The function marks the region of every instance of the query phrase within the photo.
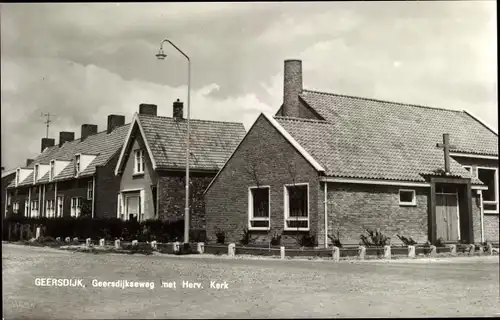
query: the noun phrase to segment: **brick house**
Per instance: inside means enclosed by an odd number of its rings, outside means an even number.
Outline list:
[[[123,143],[122,149],[114,172],[119,180],[119,188],[113,196],[119,205],[114,215],[126,220],[133,218],[140,221],[148,219],[179,220],[184,219],[185,195],[185,170],[187,121],[183,116],[183,103],[178,100],[173,103],[173,117],[157,116],[157,105],[142,104],[139,111],[134,116]],[[205,229],[204,206],[202,193],[233,151],[245,134],[245,129],[241,123],[224,122],[190,119],[190,208],[191,228],[201,230]]]
[[[59,143],[55,146],[55,139],[41,138],[41,153],[33,159],[28,159],[25,166],[15,169],[15,177],[7,187],[6,196],[11,200],[6,215],[21,215],[29,217],[56,217],[71,216],[76,217],[86,214],[96,217],[114,217],[116,210],[116,199],[115,195],[118,190],[118,180],[114,175],[114,170],[123,141],[129,127],[125,123],[125,117],[120,115],[108,115],[107,130],[98,133],[98,125],[86,124],[81,125],[81,138],[74,140],[75,132],[59,132]]]
[[[293,244],[301,234],[310,233],[316,237],[318,246],[327,247],[331,242],[330,236],[336,236],[345,244],[357,244],[366,228],[379,229],[394,242],[399,242],[397,235],[411,237],[419,243],[430,241],[435,244],[440,237],[446,242],[462,242],[499,241],[498,133],[466,111],[456,111],[306,90],[302,89],[302,63],[298,60],[286,60],[284,75],[284,102],[275,115],[261,114],[205,192],[207,236],[214,235],[217,230],[224,230],[227,241],[238,242],[242,237],[243,229],[248,228],[256,241],[268,241],[273,235],[282,235],[282,243]]]

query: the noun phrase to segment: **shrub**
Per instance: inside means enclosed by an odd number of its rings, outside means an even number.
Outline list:
[[[254,242],[254,240],[251,236],[251,234],[249,230],[245,227],[243,230],[243,235],[241,239],[240,240],[240,244],[243,245],[247,245]]]
[[[224,244],[225,242],[225,232],[217,228],[216,231],[215,235],[217,240],[216,240],[218,244]]]
[[[339,232],[337,232],[337,236],[333,235],[328,235],[328,237],[332,242],[333,246],[340,247],[338,248],[342,247],[342,245],[340,239]]]
[[[436,247],[446,247],[446,244],[443,238],[441,237],[437,239],[436,243]]]
[[[274,234],[272,238],[271,239],[271,245],[276,246],[282,245],[281,244],[281,237],[283,236],[275,234]]]
[[[207,239],[206,234],[206,230],[200,229],[190,230],[190,242],[197,242],[195,243],[202,242],[206,242]]]
[[[310,233],[309,233],[299,236],[297,241],[300,247],[315,247],[317,244],[316,240],[315,235],[310,235]]]
[[[407,238],[403,236],[400,236],[398,233],[398,238],[402,241],[405,246],[412,246],[417,244],[418,243],[411,238],[412,237],[408,238]]]
[[[381,233],[379,229],[375,231],[374,231],[370,229],[366,229],[368,236],[362,234],[361,233],[360,238],[364,246],[369,247],[382,247],[390,244],[390,237],[388,237]]]

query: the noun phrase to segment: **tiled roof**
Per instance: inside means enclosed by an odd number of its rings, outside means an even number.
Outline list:
[[[54,181],[69,179],[74,178],[73,169],[73,165],[75,154],[94,154],[98,156],[91,162],[79,176],[82,177],[94,175],[96,166],[104,165],[114,155],[120,150],[129,128],[128,124],[115,128],[109,135],[105,130],[94,135],[89,136],[82,141],[79,139],[64,143],[60,148],[58,145],[52,147],[46,148],[42,153],[37,156],[28,168],[33,168],[35,164],[50,164],[51,159],[60,160],[71,161],[54,179]],[[27,185],[31,185],[33,181],[33,172],[24,181],[19,184],[20,186]],[[39,179],[37,183],[44,183],[49,182],[49,173],[47,172],[43,177]],[[8,187],[13,187],[15,182],[13,181]]]
[[[498,155],[498,136],[485,127],[465,112],[448,110],[331,94],[304,90],[300,97],[326,120],[320,121],[281,117],[274,117],[307,152],[311,154],[325,169],[325,174],[329,176],[356,178],[401,180],[410,181],[425,181],[422,175],[431,174],[437,169],[444,166],[443,150],[436,147],[436,143],[441,143],[443,133],[450,133],[450,143],[458,147],[452,151],[489,155]],[[452,174],[470,178],[469,172],[454,160],[450,159],[450,169]],[[473,183],[480,183],[478,179],[473,179]]]
[[[219,170],[237,146],[246,133],[243,124],[239,123],[190,119],[190,168],[202,170]],[[169,117],[164,117],[139,114],[138,118],[145,135],[158,169],[162,169],[185,168],[185,159],[187,124],[187,120],[179,120]]]

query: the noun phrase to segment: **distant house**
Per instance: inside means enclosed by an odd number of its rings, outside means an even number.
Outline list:
[[[14,169],[12,170],[4,171],[2,172],[1,181],[1,201],[2,207],[4,210],[4,215],[2,215],[2,217],[7,213],[12,203],[10,194],[7,193],[7,187],[14,179],[16,174],[16,170]]]
[[[59,143],[55,146],[55,139],[43,138],[41,142],[41,153],[33,159],[28,159],[25,165],[15,169],[15,178],[9,183],[6,193],[9,205],[7,209],[6,215],[20,215],[28,217],[58,217],[69,216],[78,217],[84,214],[94,217],[116,217],[116,194],[119,188],[119,180],[114,175],[114,170],[128,127],[125,123],[125,117],[120,115],[109,115],[107,129],[99,133],[97,125],[85,124],[81,125],[81,138],[76,140],[74,132],[59,132]]]
[[[337,237],[345,244],[357,244],[366,228],[378,229],[398,243],[397,235],[410,237],[421,243],[428,241],[462,242],[499,241],[498,134],[468,112],[442,109],[306,90],[302,89],[302,63],[297,60],[286,60],[284,76],[284,102],[275,115],[261,114],[205,192],[207,235],[214,235],[217,230],[225,231],[226,241],[237,241],[242,238],[243,229],[248,228],[256,241],[268,241],[271,237],[282,234],[282,242],[291,244],[300,236],[308,233],[316,237],[318,246],[329,246],[332,236]]]
[[[183,114],[183,103],[178,100],[173,103],[173,117],[157,116],[157,105],[141,104],[139,113],[134,116],[123,143],[116,168],[115,173],[119,180],[119,188],[113,197],[118,203],[116,215],[123,220],[134,219],[141,221],[148,219],[177,220],[184,219],[187,121]],[[204,205],[202,194],[210,182],[234,150],[245,134],[245,129],[241,123],[211,121],[190,119],[190,193],[191,229],[205,229]]]

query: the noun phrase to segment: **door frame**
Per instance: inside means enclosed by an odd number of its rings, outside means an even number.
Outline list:
[[[459,195],[458,191],[453,193],[451,192],[437,192],[435,193],[436,197],[439,195],[454,195],[456,200],[457,216],[457,224],[458,230],[457,228],[458,240],[456,241],[461,241],[461,233],[460,226],[461,228],[460,221],[460,212],[459,199]],[[448,240],[445,240],[445,241],[449,241]],[[452,241],[453,240],[449,240],[450,241]]]
[[[129,198],[137,198],[137,211],[136,215],[137,217],[137,221],[140,221],[140,208],[141,210],[140,201],[141,203],[140,191],[132,191],[123,194],[124,202],[125,220],[130,220],[130,215],[128,211],[129,209],[128,202],[127,202]]]

